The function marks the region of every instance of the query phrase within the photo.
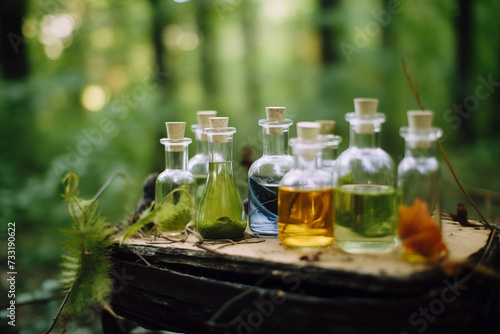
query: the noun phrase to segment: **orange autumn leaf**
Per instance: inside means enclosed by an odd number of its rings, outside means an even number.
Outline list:
[[[399,213],[398,234],[406,251],[420,255],[428,259],[437,259],[447,254],[447,248],[443,240],[441,232],[438,224],[432,221],[427,204],[417,197],[412,206],[399,205],[398,209]]]

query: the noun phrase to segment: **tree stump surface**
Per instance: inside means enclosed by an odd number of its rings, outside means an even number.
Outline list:
[[[409,263],[399,258],[397,248],[382,254],[350,255],[333,246],[320,252],[298,252],[285,249],[277,239],[247,239],[253,243],[232,245],[217,249],[219,244],[202,243],[214,251],[207,251],[196,246],[197,239],[191,235],[185,242],[159,244],[148,238],[129,239],[122,247],[116,246],[112,253],[115,269],[115,290],[111,304],[116,313],[147,328],[160,329],[183,333],[419,333],[498,333],[500,319],[500,281],[471,269],[464,270],[456,276],[447,277],[441,268],[421,263]],[[455,222],[443,221],[443,235],[450,251],[449,260],[472,260],[499,270],[500,264],[498,235],[494,236],[488,251],[484,253],[491,231],[484,228],[464,227]]]

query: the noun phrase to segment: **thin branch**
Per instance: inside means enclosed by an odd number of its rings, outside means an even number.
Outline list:
[[[413,83],[407,67],[406,61],[403,58],[402,60],[402,66],[410,86],[413,92],[421,110],[425,110],[420,98],[418,92]]]
[[[492,225],[490,225],[486,219],[482,214],[479,209],[466,190],[462,185],[455,173],[453,168],[449,160],[439,139],[436,140],[437,144],[440,151],[455,181],[460,189],[474,208],[479,215],[483,220],[484,223],[488,228],[493,229]]]
[[[71,294],[74,286],[75,286],[75,282],[72,287],[68,292],[64,298],[64,299],[61,304],[49,328],[45,333],[46,334],[50,334],[53,329],[61,313]]]
[[[128,174],[123,172],[116,172],[112,174],[101,187],[92,199],[94,201],[98,199],[99,197],[107,188],[112,182],[115,179],[120,176],[126,178],[128,177]]]

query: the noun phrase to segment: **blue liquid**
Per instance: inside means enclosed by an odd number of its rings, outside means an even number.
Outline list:
[[[278,236],[278,214],[278,184],[268,184],[269,180],[267,180],[255,177],[249,177],[249,209],[248,213],[249,217],[249,225],[251,230],[256,234],[260,236]]]

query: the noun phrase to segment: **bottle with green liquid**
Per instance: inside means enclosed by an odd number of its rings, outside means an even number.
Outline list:
[[[337,186],[334,192],[335,222],[335,238],[337,246],[349,253],[364,253],[379,252],[387,250],[394,246],[396,236],[397,214],[397,195],[395,187],[395,172],[393,160],[379,145],[381,125],[385,120],[385,114],[377,113],[378,99],[364,98],[354,98],[355,112],[346,114],[346,119],[350,124],[350,147],[339,156],[335,170],[335,176]]]
[[[217,116],[217,111],[198,111],[197,116],[198,124],[192,125],[191,130],[195,135],[196,153],[188,162],[188,170],[194,175],[196,182],[196,192],[195,199],[197,204],[199,203],[205,187],[208,175],[209,158],[208,153],[208,138],[203,132],[204,129],[209,127],[209,118]]]
[[[172,237],[182,236],[186,225],[191,221],[193,209],[193,196],[195,188],[195,180],[191,172],[187,170],[188,147],[191,142],[191,138],[184,138],[186,122],[166,122],[167,133],[168,137],[159,140],[165,147],[165,155],[166,167],[164,171],[157,176],[155,187],[155,205],[164,205],[167,210],[171,212],[176,212],[166,221],[158,221],[157,225],[160,231]]]
[[[205,239],[238,239],[243,238],[247,223],[245,211],[236,186],[232,166],[232,147],[233,135],[237,130],[233,127],[228,127],[228,117],[211,117],[209,120],[211,126],[203,131],[208,136],[209,170],[207,182],[198,206],[195,222],[199,233]]]

